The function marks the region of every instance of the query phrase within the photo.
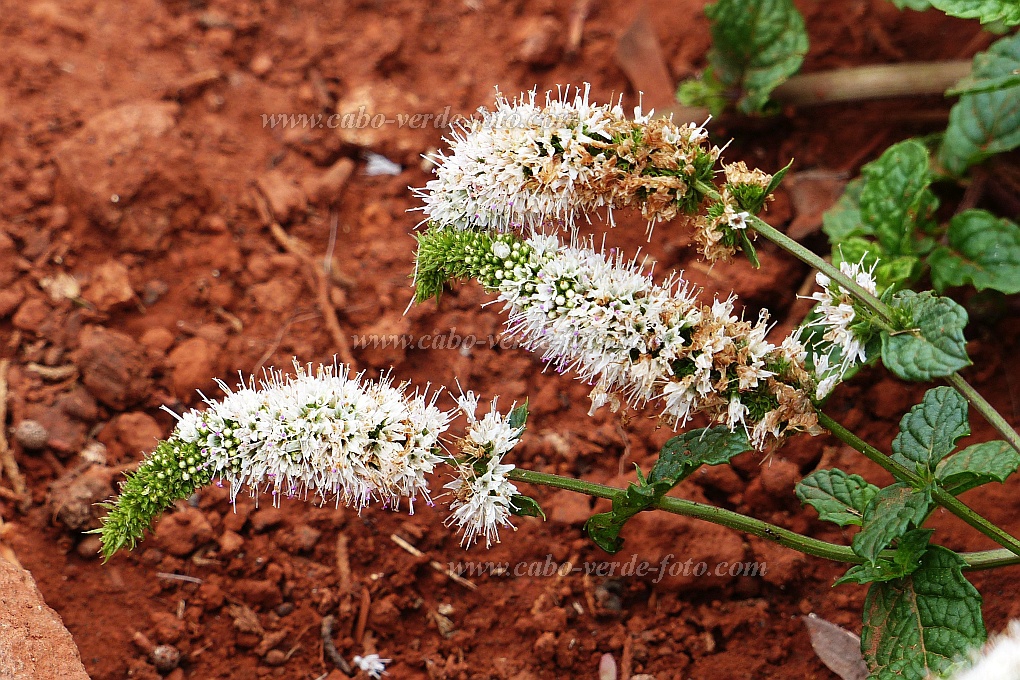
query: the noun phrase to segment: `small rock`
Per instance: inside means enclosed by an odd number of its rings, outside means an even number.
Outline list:
[[[273,507],[263,507],[251,514],[251,526],[253,531],[258,532],[262,532],[279,525],[285,520],[285,513],[281,508]]]
[[[26,571],[4,560],[0,560],[0,620],[3,633],[0,637],[0,675],[7,677],[72,680],[88,680],[89,676],[82,665],[76,645],[56,612],[46,605],[31,575]]]
[[[296,551],[300,551],[307,552],[313,550],[321,537],[322,532],[306,524],[300,524],[293,529],[286,538],[285,542]]]
[[[157,525],[155,532],[156,541],[167,552],[178,557],[187,556],[199,546],[213,539],[213,529],[201,511],[195,508],[187,508],[163,517]]]
[[[12,318],[12,322],[15,327],[23,331],[35,333],[39,332],[49,316],[51,309],[48,303],[41,298],[33,297],[22,302],[17,311]]]
[[[271,666],[283,666],[287,661],[287,656],[285,652],[277,649],[273,649],[266,653],[264,659],[267,664]]]
[[[292,217],[306,209],[307,201],[304,192],[288,177],[279,170],[273,170],[260,177],[257,181],[258,188],[262,191],[276,220],[281,223],[286,223]]]
[[[100,537],[96,535],[87,535],[76,545],[76,552],[82,559],[97,559],[100,555],[102,545]]]
[[[157,670],[161,673],[168,673],[176,669],[180,661],[181,655],[179,650],[175,647],[171,645],[159,645],[150,652],[150,657]]]
[[[54,482],[47,497],[47,503],[52,517],[72,531],[82,531],[100,527],[99,517],[106,513],[96,504],[113,496],[113,469],[93,465],[78,473],[71,471]]]
[[[79,347],[75,356],[75,362],[83,376],[83,384],[99,402],[117,410],[123,410],[144,398],[150,391],[147,364],[141,347],[130,336],[98,326],[88,326],[79,334]]]
[[[22,420],[14,429],[13,435],[15,440],[25,449],[31,451],[41,450],[45,448],[49,435],[47,429],[39,422],[35,420]]]
[[[31,405],[27,411],[27,415],[41,424],[48,433],[46,445],[61,457],[65,458],[79,451],[84,444],[87,428],[85,424],[72,418],[61,409],[55,406]]]
[[[68,415],[83,422],[95,422],[99,417],[98,405],[92,395],[86,390],[76,385],[69,391],[58,396],[54,404]]]
[[[162,327],[151,328],[144,332],[140,338],[140,343],[146,347],[157,351],[161,353],[165,353],[173,346],[175,339],[174,334],[167,329]]]
[[[563,48],[562,37],[565,33],[560,23],[556,18],[548,16],[526,18],[520,26],[517,32],[518,47],[516,56],[518,60],[535,67],[549,67],[555,65],[560,59]]]
[[[180,619],[172,613],[160,611],[155,611],[150,613],[150,619],[154,627],[153,636],[159,642],[165,644],[174,644],[180,641],[183,637],[186,631],[186,624],[184,620]]]
[[[278,586],[272,582],[267,580],[241,579],[233,584],[233,594],[250,605],[267,609],[271,609],[282,603],[283,599]]]
[[[159,440],[163,438],[162,429],[154,418],[143,412],[131,412],[118,415],[111,424],[118,439],[128,454],[133,457],[140,453],[151,451]]]
[[[233,531],[227,530],[218,538],[219,551],[222,556],[231,556],[239,552],[244,543],[244,538],[239,534]]]
[[[106,311],[130,301],[134,298],[134,292],[130,283],[128,268],[122,263],[116,260],[108,260],[96,268],[91,275],[91,280],[83,295],[84,298],[93,304],[101,311]]]
[[[0,290],[0,319],[6,318],[22,304],[25,296],[24,289],[20,286],[11,286]]]
[[[182,399],[191,399],[197,390],[210,387],[218,370],[219,360],[219,348],[201,337],[193,337],[181,343],[171,351],[167,358],[167,363],[172,367],[171,382],[175,394]]]
[[[537,639],[533,647],[533,652],[537,660],[545,664],[549,664],[554,658],[556,651],[556,635],[551,632],[544,632]]]
[[[316,203],[331,203],[337,200],[348,181],[355,166],[354,161],[348,158],[341,158],[324,173],[307,177],[302,180],[302,187],[309,200]]]
[[[248,67],[255,76],[264,76],[272,70],[274,64],[271,56],[264,53],[262,53],[255,56],[251,61]]]
[[[264,313],[281,314],[293,308],[301,292],[301,284],[291,279],[281,278],[275,278],[266,282],[253,285],[249,288],[248,295],[258,310]]]

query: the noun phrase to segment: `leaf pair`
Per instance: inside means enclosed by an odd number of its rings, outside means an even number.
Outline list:
[[[672,438],[662,447],[658,460],[646,478],[638,468],[638,482],[630,484],[624,493],[613,498],[611,511],[594,515],[585,523],[585,528],[591,539],[608,553],[618,552],[624,543],[619,535],[626,522],[636,514],[653,506],[669,491],[703,465],[718,465],[728,463],[733,457],[751,449],[746,433],[742,431],[732,432],[722,425],[711,428],[700,428]]]

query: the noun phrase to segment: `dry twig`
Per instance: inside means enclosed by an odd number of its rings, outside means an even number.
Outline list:
[[[430,560],[429,563],[434,570],[445,575],[453,581],[471,590],[477,590],[478,586],[450,569],[444,566],[436,560]],[[390,537],[393,542],[406,551],[415,556],[420,558],[426,556],[420,550],[396,534],[392,534]]]
[[[339,652],[336,648],[332,638],[333,634],[333,628],[337,618],[331,614],[322,620],[320,634],[324,652],[337,669],[349,676],[353,676],[353,669]]]
[[[336,348],[340,361],[353,369],[355,362],[346,336],[340,326],[336,312],[330,300],[330,283],[328,274],[315,261],[310,254],[307,245],[288,235],[278,222],[272,220],[269,225],[272,234],[277,243],[287,251],[300,259],[305,268],[310,288],[316,293],[317,303]]]
[[[9,360],[0,360],[0,465],[10,481],[14,493],[19,500],[18,509],[23,512],[27,510],[31,502],[24,479],[20,472],[12,451],[9,446],[6,437],[7,387],[7,376]]]

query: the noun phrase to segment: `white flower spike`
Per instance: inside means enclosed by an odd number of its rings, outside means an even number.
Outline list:
[[[452,513],[445,522],[463,532],[461,545],[467,548],[483,536],[487,547],[499,542],[498,530],[503,527],[514,528],[510,520],[512,514],[512,499],[518,492],[517,487],[505,477],[515,466],[501,462],[504,455],[516,446],[524,428],[511,426],[510,419],[513,409],[505,417],[497,411],[495,398],[491,403],[490,411],[481,419],[474,417],[478,401],[473,393],[469,392],[458,400],[470,421],[464,437],[460,442],[462,452],[466,456],[457,469],[461,475],[444,486],[455,497],[450,506]]]
[[[351,506],[359,511],[374,499],[396,510],[406,498],[413,513],[413,501],[420,495],[429,501],[428,477],[442,460],[439,436],[447,429],[451,415],[434,406],[438,394],[407,393],[405,385],[394,386],[387,375],[375,382],[348,375],[345,367],[320,366],[315,373],[295,364],[296,376],[268,373],[261,385],[241,383],[235,392],[220,382],[227,396],[219,401],[207,400],[207,410],[192,410],[181,418],[174,436],[182,442],[195,444],[216,477],[230,483],[232,498],[245,485],[253,491],[271,491],[275,503],[283,495],[305,497],[311,491],[324,499]]]

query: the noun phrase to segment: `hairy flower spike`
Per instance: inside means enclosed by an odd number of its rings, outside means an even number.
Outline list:
[[[550,91],[542,107],[534,90],[511,102],[498,94],[493,111],[479,108],[479,116],[455,130],[448,141],[453,153],[432,155],[436,178],[416,192],[425,202],[421,209],[429,222],[458,229],[503,230],[552,225],[572,226],[577,216],[602,208],[612,209],[637,206],[650,225],[695,212],[703,196],[695,187],[700,182],[711,182],[720,149],[709,145],[705,128],[692,124],[682,125],[641,115],[637,109],[633,120],[627,120],[621,105],[597,105],[589,101],[589,86],[571,92],[568,86],[555,99]]]
[[[664,419],[680,426],[696,413],[704,413],[715,422],[747,429],[756,447],[766,451],[790,430],[819,431],[807,390],[815,387],[803,364],[805,352],[796,337],[788,338],[778,347],[765,340],[768,324],[765,314],[754,324],[736,318],[733,297],[706,305],[698,303],[696,291],[681,278],[675,276],[658,285],[633,261],[625,261],[620,253],[605,255],[588,246],[562,244],[554,237],[535,234],[525,240],[510,234],[491,235],[474,234],[471,261],[461,269],[498,294],[508,313],[507,329],[523,338],[526,348],[540,352],[557,372],[574,371],[591,385],[592,410],[606,404],[618,405],[622,397],[635,407],[656,399],[662,404]]]
[[[459,404],[470,422],[460,445],[465,457],[458,467],[459,477],[444,486],[454,497],[446,524],[455,526],[464,533],[461,543],[466,549],[483,536],[487,547],[499,542],[498,530],[502,527],[514,528],[510,520],[513,499],[518,490],[505,476],[516,466],[501,463],[503,456],[517,445],[523,429],[511,426],[510,415],[503,416],[496,409],[496,399],[492,401],[489,412],[480,420],[475,417],[478,399],[470,391],[459,399]]]
[[[314,374],[297,365],[294,377],[270,372],[258,387],[253,380],[234,391],[220,383],[227,396],[219,401],[207,400],[208,409],[186,412],[168,441],[160,443],[124,486],[100,530],[107,558],[122,546],[132,547],[159,513],[214,479],[229,481],[233,498],[244,485],[253,492],[271,492],[275,503],[282,495],[306,497],[311,491],[325,501],[341,502],[359,510],[375,499],[396,510],[406,497],[410,507],[419,494],[429,499],[427,477],[442,460],[439,436],[447,429],[451,415],[434,406],[436,394],[408,393],[405,385],[393,386],[387,376],[375,383],[348,375],[344,367],[321,366]]]
[[[828,395],[852,367],[866,361],[866,345],[871,332],[868,322],[859,320],[853,296],[841,286],[833,285],[829,277],[819,271],[816,275],[816,282],[823,290],[815,292],[807,298],[818,302],[816,307],[818,318],[804,325],[816,326],[824,330],[822,341],[811,348],[815,366],[815,376],[817,380],[816,398],[821,399]],[[877,261],[869,269],[865,269],[863,259],[858,263],[840,262],[840,271],[851,278],[862,288],[873,295],[877,295],[877,284],[873,274]],[[838,349],[838,363],[830,363],[830,348]]]

